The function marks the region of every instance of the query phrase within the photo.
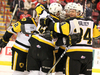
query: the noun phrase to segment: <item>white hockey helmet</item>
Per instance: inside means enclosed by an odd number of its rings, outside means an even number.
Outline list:
[[[72,2],[70,2],[66,4],[64,8],[64,10],[65,10],[69,11],[70,9],[70,5],[71,7]]]
[[[61,4],[57,3],[51,3],[49,7],[49,12],[53,14],[54,15],[58,15],[56,14],[64,9],[62,7]]]
[[[83,11],[83,7],[79,2],[77,5],[77,11],[80,12],[80,17],[82,15]]]
[[[73,2],[72,4],[72,1],[69,5],[69,10],[72,9],[76,10],[77,12],[77,4]]]

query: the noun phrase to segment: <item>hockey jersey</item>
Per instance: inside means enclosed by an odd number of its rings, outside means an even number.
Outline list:
[[[67,36],[71,34],[75,34],[76,32],[76,28],[74,24],[73,19],[77,19],[78,21],[79,26],[80,28],[81,36],[80,40],[76,45],[72,45],[67,51],[68,52],[73,52],[77,51],[86,52],[92,52],[93,48],[92,50],[92,38],[94,37],[98,37],[100,34],[99,29],[98,31],[97,27],[91,19],[76,18],[71,18],[67,20],[66,21],[66,22],[61,23],[57,22],[53,24],[55,25],[51,25],[50,24],[49,29],[53,29],[55,32],[60,33]]]
[[[46,32],[47,30],[48,32],[48,27],[47,26],[43,27],[40,25],[40,19],[42,18],[46,18],[47,16],[51,16],[51,18],[52,18],[54,22],[58,22],[59,20],[60,19],[55,16],[51,14],[50,14],[47,12],[42,4],[39,4],[38,6],[37,4],[36,11],[39,17],[37,29],[36,29],[39,33],[40,34],[32,35],[32,38],[34,38],[42,42],[51,46],[55,47],[55,46],[52,41],[53,40],[49,40],[39,35],[45,34]]]
[[[30,43],[28,41],[30,37],[30,35],[25,34],[22,32],[21,25],[24,25],[24,28],[27,33],[30,33],[36,30],[37,25],[34,19],[35,18],[25,18],[21,19],[21,20],[16,22],[16,23],[11,26],[13,27],[9,27],[3,37],[3,38],[5,41],[9,41],[9,38],[14,34],[18,33],[17,36],[17,37],[13,46],[12,49],[13,50],[25,52],[27,53],[29,49],[30,45]]]

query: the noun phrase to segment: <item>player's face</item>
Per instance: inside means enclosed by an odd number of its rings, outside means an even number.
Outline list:
[[[77,15],[76,10],[72,9],[69,11],[70,18],[71,17],[76,17]]]
[[[60,16],[60,12],[57,12],[56,17],[59,17]]]

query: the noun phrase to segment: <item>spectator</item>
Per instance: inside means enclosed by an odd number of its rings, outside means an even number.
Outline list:
[[[15,3],[16,0],[13,0],[10,5],[10,10],[12,13],[16,4]]]
[[[97,0],[92,0],[91,3],[92,12],[93,11],[97,10],[96,9],[96,5],[95,1]]]
[[[50,0],[47,0],[45,4],[43,4],[46,9],[47,11],[48,9],[50,4]]]
[[[83,7],[85,3],[84,0],[79,0],[79,2]]]
[[[20,19],[28,17],[32,17],[30,16],[32,15],[28,14],[28,10],[26,9],[25,8],[23,13],[25,14],[20,15]]]
[[[56,2],[56,0],[50,0],[50,3]]]
[[[100,32],[100,21],[98,21],[98,28]]]
[[[14,8],[16,5],[17,3],[18,5],[18,11],[19,11],[24,8],[24,2],[21,0],[13,0],[12,4],[11,5],[11,10],[13,13]]]
[[[32,4],[31,0],[28,0],[24,2],[24,8],[28,10],[31,8],[31,4]]]
[[[31,6],[31,7],[28,12],[34,19],[36,16],[35,6],[34,2]]]
[[[32,0],[32,2],[36,1],[37,0]]]
[[[99,1],[97,4],[97,9],[100,15],[100,0]]]
[[[16,3],[17,4],[18,4],[17,16],[17,20],[19,19],[18,15],[19,17],[22,13],[23,14],[24,3],[23,0],[17,0]]]
[[[99,23],[100,19],[100,12],[99,15],[97,18],[97,23]]]
[[[79,1],[78,0],[74,0],[75,3],[79,3]]]
[[[8,0],[8,3],[6,4],[10,5],[13,1],[14,0]]]
[[[20,15],[24,14],[24,9],[21,9],[23,10],[19,10],[21,11],[17,13],[17,20],[20,20]]]
[[[16,0],[15,3],[16,4],[18,4],[18,11],[19,11],[24,8],[24,4],[23,0]]]
[[[74,2],[74,0],[64,0],[65,3]]]
[[[86,12],[86,17],[91,18],[92,14],[91,3],[89,3],[91,2],[87,3]]]

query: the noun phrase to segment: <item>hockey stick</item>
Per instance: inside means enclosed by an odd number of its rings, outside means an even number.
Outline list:
[[[68,49],[71,45],[67,46],[69,47],[66,47],[65,51],[63,52],[57,61],[53,66],[48,72],[47,75],[49,75],[53,68],[58,64],[61,59],[65,54]]]
[[[85,4],[84,11],[84,15],[82,16],[86,17],[86,8],[87,0],[85,0]]]
[[[64,52],[63,52],[57,61],[49,71],[48,71],[47,75],[49,75],[52,70],[59,62],[66,52],[71,45],[71,44],[67,47],[66,48]],[[78,34],[79,32],[80,34],[80,28],[79,27],[78,20],[76,19],[74,19],[73,22],[76,28]]]
[[[76,19],[74,19],[73,22],[76,28],[77,33],[80,33],[80,28],[78,22],[78,20]]]
[[[8,24],[7,28],[10,26],[14,16],[17,9],[18,4],[16,4],[14,11],[13,11],[11,19],[9,25]]]

